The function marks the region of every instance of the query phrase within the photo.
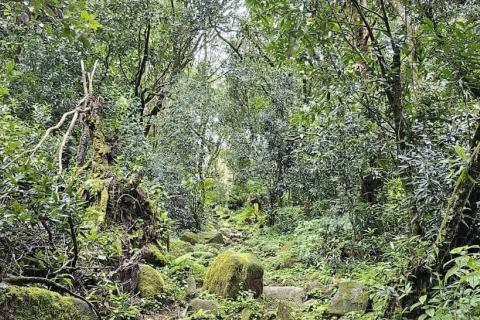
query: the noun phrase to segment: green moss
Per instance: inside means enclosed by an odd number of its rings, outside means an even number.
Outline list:
[[[336,315],[343,315],[350,312],[365,312],[368,305],[369,295],[364,285],[352,281],[348,281],[339,284],[338,291],[332,299],[331,303],[328,309],[328,313]]]
[[[178,239],[172,239],[170,245],[170,254],[174,256],[175,257],[179,257],[186,254],[186,253],[194,251],[193,250],[193,248],[191,244]]]
[[[187,242],[194,245],[200,242],[200,239],[199,234],[191,232],[187,232],[183,234],[182,235],[180,239],[181,240],[185,242]]]
[[[168,263],[168,258],[156,245],[152,244],[148,246],[147,253],[145,258],[146,262],[157,267],[163,267],[167,265]]]
[[[173,266],[172,270],[173,272],[182,271],[186,271],[192,275],[198,283],[203,283],[204,278],[206,273],[206,267],[200,264],[192,258],[191,254],[187,254],[177,258],[172,262]]]
[[[140,272],[138,289],[140,294],[143,298],[154,298],[158,294],[164,292],[165,287],[165,283],[162,275],[159,271],[148,265],[140,264],[139,266]]]
[[[106,186],[101,192],[99,206],[99,211],[100,213],[98,217],[97,218],[97,226],[102,225],[105,220],[108,203],[109,197],[108,189]]]
[[[226,251],[217,257],[213,262],[207,272],[205,280],[205,288],[211,292],[224,297],[236,297],[240,290],[252,290],[256,296],[262,295],[263,287],[263,269],[257,259],[253,255],[245,253],[237,253]]]
[[[64,296],[46,289],[37,287],[30,287],[8,286],[6,289],[0,290],[0,314],[6,319],[25,320],[62,320],[66,319],[87,320],[96,319],[95,315],[83,301],[69,296]]]

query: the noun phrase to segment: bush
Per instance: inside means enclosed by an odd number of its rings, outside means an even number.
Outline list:
[[[285,206],[287,207],[278,208],[275,212],[275,222],[274,229],[281,233],[289,233],[295,230],[299,222],[304,217],[303,211],[301,207],[295,206]]]

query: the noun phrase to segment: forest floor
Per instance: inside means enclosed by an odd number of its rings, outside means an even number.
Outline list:
[[[192,243],[173,238],[170,251],[173,256],[168,271],[164,271],[169,279],[177,279],[186,293],[183,301],[173,301],[167,310],[148,315],[144,319],[152,320],[167,319],[219,319],[214,316],[220,315],[220,319],[238,319],[244,320],[265,319],[291,320],[296,319],[331,319],[332,315],[329,311],[329,307],[340,283],[349,283],[363,287],[367,292],[366,282],[375,283],[378,279],[368,264],[356,263],[350,267],[343,265],[341,269],[334,269],[318,257],[319,238],[318,231],[323,222],[319,220],[311,220],[288,232],[264,227],[247,211],[241,210],[236,212],[224,211],[217,216],[215,222],[211,224],[211,232],[218,232],[223,234],[226,243]],[[264,269],[263,285],[264,283],[263,295],[257,299],[247,293],[241,295],[235,299],[223,299],[209,293],[204,289],[203,282],[206,269],[219,254],[227,250],[239,253],[251,253],[259,259]],[[374,311],[367,314],[363,311],[358,313],[349,313],[348,319],[374,319]],[[179,278],[179,268],[189,265],[187,274],[183,273],[184,279]],[[192,281],[189,277],[195,279],[192,289]],[[184,240],[189,238],[181,235]]]

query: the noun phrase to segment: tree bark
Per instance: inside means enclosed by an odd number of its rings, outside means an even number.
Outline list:
[[[475,135],[476,139],[474,142],[474,146],[469,162],[457,180],[455,187],[444,216],[436,241],[435,246],[437,251],[436,260],[436,270],[442,269],[444,264],[450,257],[450,251],[454,246],[465,245],[458,239],[464,236],[458,232],[461,223],[465,212],[466,207],[468,207],[468,201],[477,184],[477,182],[480,177],[480,123],[477,127]]]

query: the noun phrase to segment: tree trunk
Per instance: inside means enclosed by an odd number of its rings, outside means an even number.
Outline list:
[[[436,264],[437,270],[442,269],[444,264],[450,257],[450,251],[453,247],[453,245],[458,246],[465,245],[464,241],[460,240],[465,236],[458,231],[460,227],[466,208],[473,203],[467,204],[470,198],[477,185],[477,181],[480,176],[480,125],[478,125],[474,136],[476,139],[473,143],[474,147],[469,162],[457,180],[454,190],[443,219],[436,241],[435,246],[437,250]],[[468,225],[469,229],[473,227]]]

